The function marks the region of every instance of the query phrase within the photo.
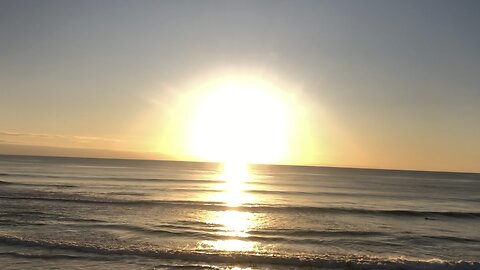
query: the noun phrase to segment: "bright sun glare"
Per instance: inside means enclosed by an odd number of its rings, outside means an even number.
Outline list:
[[[290,122],[288,109],[285,101],[276,87],[261,79],[248,77],[239,77],[218,80],[211,83],[204,89],[196,102],[196,107],[192,121],[191,142],[191,148],[196,156],[206,160],[218,161],[236,165],[250,163],[267,163],[276,162],[282,159],[286,150]]]
[[[269,163],[281,161],[286,155],[291,126],[292,110],[288,105],[288,100],[276,86],[264,80],[248,76],[228,76],[204,85],[194,98],[194,107],[191,122],[191,149],[197,157],[206,160],[223,162],[222,172],[218,177],[223,180],[219,187],[222,192],[216,193],[213,200],[222,202],[231,209],[218,213],[213,217],[208,218],[207,222],[219,225],[219,235],[230,237],[229,239],[201,241],[201,245],[210,248],[226,251],[252,251],[256,249],[256,242],[246,240],[254,221],[254,214],[240,210],[240,206],[253,203],[256,198],[248,190],[251,178],[248,168],[250,163]]]

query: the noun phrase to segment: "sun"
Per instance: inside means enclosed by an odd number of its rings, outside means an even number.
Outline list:
[[[205,160],[236,164],[257,163],[271,163],[281,161],[285,154],[288,143],[290,120],[289,110],[286,102],[277,86],[260,78],[248,76],[231,76],[208,83],[194,104],[195,108],[191,121],[190,146],[195,156]]]

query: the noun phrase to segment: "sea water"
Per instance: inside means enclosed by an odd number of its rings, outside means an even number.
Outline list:
[[[471,173],[428,172],[292,166],[254,165],[229,171],[221,164],[211,163],[14,156],[0,156],[0,269],[480,269],[480,175]]]

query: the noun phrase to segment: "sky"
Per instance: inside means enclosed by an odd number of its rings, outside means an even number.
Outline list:
[[[259,81],[273,89],[288,109],[289,123],[288,149],[276,163],[357,167],[480,172],[480,1],[420,1],[186,1],[10,1],[0,0],[0,154],[64,155],[104,157],[203,160],[189,148],[190,125],[198,112],[195,107],[206,87],[221,78],[229,77]]]

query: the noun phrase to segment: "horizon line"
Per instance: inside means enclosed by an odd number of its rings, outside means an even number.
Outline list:
[[[480,172],[466,171],[441,171],[430,170],[408,169],[381,168],[365,167],[357,167],[337,166],[327,165],[299,164],[295,164],[253,163],[248,163],[249,165],[272,166],[279,166],[302,167],[315,167],[319,168],[342,169],[371,170],[384,171],[416,172],[435,173],[442,173],[465,174],[480,174]],[[116,160],[139,161],[149,161],[172,162],[179,162],[202,163],[212,163],[220,164],[225,162],[213,161],[185,160],[173,159],[152,159],[130,158],[126,158],[118,157],[114,158],[98,157],[73,156],[53,155],[42,155],[20,154],[4,154],[0,153],[0,156],[23,157],[53,158],[85,159],[108,160]]]

